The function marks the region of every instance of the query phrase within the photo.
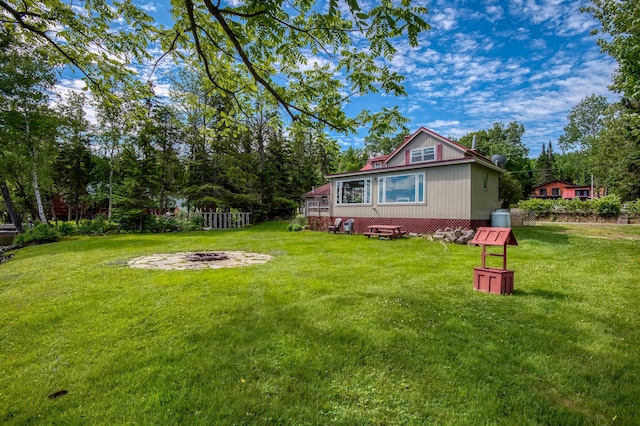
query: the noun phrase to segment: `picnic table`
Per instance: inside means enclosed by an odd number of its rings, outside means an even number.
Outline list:
[[[402,226],[398,225],[371,225],[367,227],[368,231],[363,234],[369,238],[372,236],[385,237],[390,239],[399,238],[405,235],[407,232],[402,230]]]

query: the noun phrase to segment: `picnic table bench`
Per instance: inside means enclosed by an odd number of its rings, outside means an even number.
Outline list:
[[[403,237],[407,232],[402,230],[402,226],[396,225],[370,225],[367,232],[364,232],[368,239],[372,236],[385,237],[390,239],[399,238]]]

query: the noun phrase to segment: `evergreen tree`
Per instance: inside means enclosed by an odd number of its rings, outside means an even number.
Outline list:
[[[536,161],[535,171],[536,175],[536,184],[541,185],[549,182],[555,180],[554,165],[554,156],[551,142],[548,147],[543,143],[541,152],[539,156]]]

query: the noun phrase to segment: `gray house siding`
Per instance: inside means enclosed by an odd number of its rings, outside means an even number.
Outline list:
[[[478,153],[438,135],[427,129],[421,128],[403,142],[401,146],[388,157],[381,157],[382,167],[376,169],[369,164],[360,171],[344,173],[328,176],[330,182],[329,217],[317,219],[323,227],[336,217],[355,219],[354,228],[356,232],[365,232],[369,225],[389,224],[400,225],[408,232],[429,233],[446,226],[473,228],[488,225],[492,212],[499,207],[498,179],[502,170]]]

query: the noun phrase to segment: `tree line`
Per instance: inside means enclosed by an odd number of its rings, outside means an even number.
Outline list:
[[[26,1],[0,3],[0,186],[4,209],[14,224],[27,215],[44,222],[51,218],[51,208],[57,196],[73,207],[72,220],[92,211],[142,226],[145,212],[170,210],[177,203],[200,209],[251,210],[257,219],[280,216],[296,207],[303,193],[323,183],[324,174],[360,169],[371,155],[389,153],[403,140],[407,121],[395,107],[346,117],[343,107],[352,96],[383,92],[397,96],[406,94],[401,77],[383,64],[395,54],[393,39],[404,35],[414,47],[420,34],[428,29],[425,7],[387,1],[366,8],[355,0],[329,0],[326,10],[319,11],[308,1],[185,2],[171,6],[175,22],[168,29],[156,23],[143,9],[129,2],[89,2],[82,13],[71,3],[58,0]],[[567,127],[558,141],[545,141],[538,159],[531,159],[522,139],[525,129],[521,123],[496,123],[489,129],[476,131],[457,140],[489,157],[497,152],[508,158],[499,188],[505,206],[527,197],[535,185],[557,178],[583,184],[593,176],[598,184],[628,200],[640,197],[640,77],[633,47],[640,44],[639,12],[633,1],[593,0],[584,10],[601,22],[599,46],[619,63],[611,88],[622,96],[610,105],[603,97],[591,95],[570,110]],[[152,63],[152,72],[169,57],[175,64],[169,103],[158,98],[150,78],[144,81],[131,64]],[[89,90],[56,98],[53,88],[62,71],[70,66],[83,76]],[[369,127],[364,148],[342,151],[326,130],[348,133]],[[86,110],[95,110],[96,122],[88,122]],[[317,59],[309,65],[309,54]]]

